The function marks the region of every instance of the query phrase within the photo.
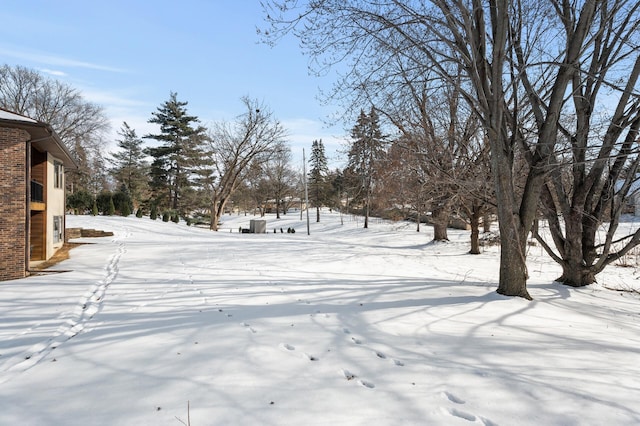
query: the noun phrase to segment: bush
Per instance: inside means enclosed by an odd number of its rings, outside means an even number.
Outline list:
[[[175,223],[179,223],[179,215],[177,213],[173,213],[171,217],[171,221]]]
[[[162,221],[164,222],[168,222],[170,218],[170,213],[168,212],[164,212],[162,216]]]
[[[113,203],[113,194],[109,191],[102,191],[96,198],[96,202],[98,211],[104,215],[109,215],[110,207]],[[115,205],[114,210],[115,212]]]
[[[67,207],[76,211],[80,213],[84,214],[92,210],[92,208],[95,203],[95,198],[92,194],[87,191],[83,190],[79,190],[72,194],[67,197]]]
[[[136,217],[138,218],[142,218],[143,216],[143,212],[142,208],[138,208],[137,212],[136,213]]]
[[[129,216],[133,210],[133,203],[129,192],[126,186],[122,185],[119,190],[113,194],[113,199],[115,210],[123,216]]]
[[[155,220],[156,220],[158,216],[157,207],[155,204],[152,204],[150,214],[150,219]]]

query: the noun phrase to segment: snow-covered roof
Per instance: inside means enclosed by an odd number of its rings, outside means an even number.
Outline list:
[[[23,129],[29,133],[31,137],[31,146],[42,152],[48,151],[57,158],[63,161],[66,168],[76,168],[77,166],[72,156],[50,125],[10,111],[0,108],[0,126],[4,127],[17,128]]]
[[[2,109],[0,109],[0,119],[4,120],[21,121],[28,123],[37,123],[37,121],[27,117]]]

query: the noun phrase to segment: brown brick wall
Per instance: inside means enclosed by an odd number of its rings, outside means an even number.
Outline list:
[[[27,229],[25,221],[27,205],[26,194],[26,157],[28,135],[24,130],[0,127],[0,280],[6,280],[24,277],[27,269],[25,251]]]

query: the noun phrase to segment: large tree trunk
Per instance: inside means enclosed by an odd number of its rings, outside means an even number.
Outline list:
[[[596,282],[595,275],[592,269],[581,262],[577,262],[570,260],[563,263],[562,262],[563,272],[561,276],[555,280],[557,281],[573,287],[582,287]]]
[[[500,264],[498,293],[507,296],[519,296],[530,300],[532,299],[527,290],[526,283],[528,276],[526,262],[525,247],[523,243],[526,239],[524,237],[515,226],[503,226],[503,223],[511,221],[503,219],[499,220],[501,243]],[[511,217],[515,220],[518,217]]]
[[[555,241],[563,241],[561,253],[562,261],[559,262],[563,269],[563,273],[556,281],[570,286],[577,287],[585,286],[595,282],[595,272],[592,266],[595,259],[594,238],[597,228],[597,224],[585,216],[582,208],[573,208],[566,216],[564,223],[565,233],[564,240],[561,235],[556,235]],[[553,227],[552,232],[558,234],[562,231],[560,227]]]
[[[522,198],[518,203],[512,170],[513,160],[513,155],[501,117],[492,116],[490,121],[494,124],[490,128],[498,130],[490,135],[490,139],[492,156],[491,163],[496,191],[497,210],[501,249],[500,259],[498,293],[507,296],[517,296],[531,300],[526,284],[528,277],[526,262],[526,237],[533,223],[540,190],[538,180],[532,179],[528,180],[523,191]]]
[[[434,230],[434,241],[448,241],[448,236],[447,231],[450,218],[450,209],[445,206],[440,206],[432,210],[432,219]]]
[[[212,201],[211,207],[211,211],[210,230],[217,231],[218,229],[218,225],[221,214],[224,208],[224,201],[220,200],[215,196]]]
[[[447,225],[443,224],[439,222],[437,224],[435,221],[433,225],[434,229],[434,236],[433,241],[448,241],[447,229]]]

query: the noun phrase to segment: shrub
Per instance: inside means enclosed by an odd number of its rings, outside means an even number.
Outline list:
[[[67,197],[67,207],[71,208],[79,213],[85,214],[87,212],[92,210],[92,207],[95,203],[95,198],[92,194],[87,191],[83,190],[79,190],[72,194]]]

